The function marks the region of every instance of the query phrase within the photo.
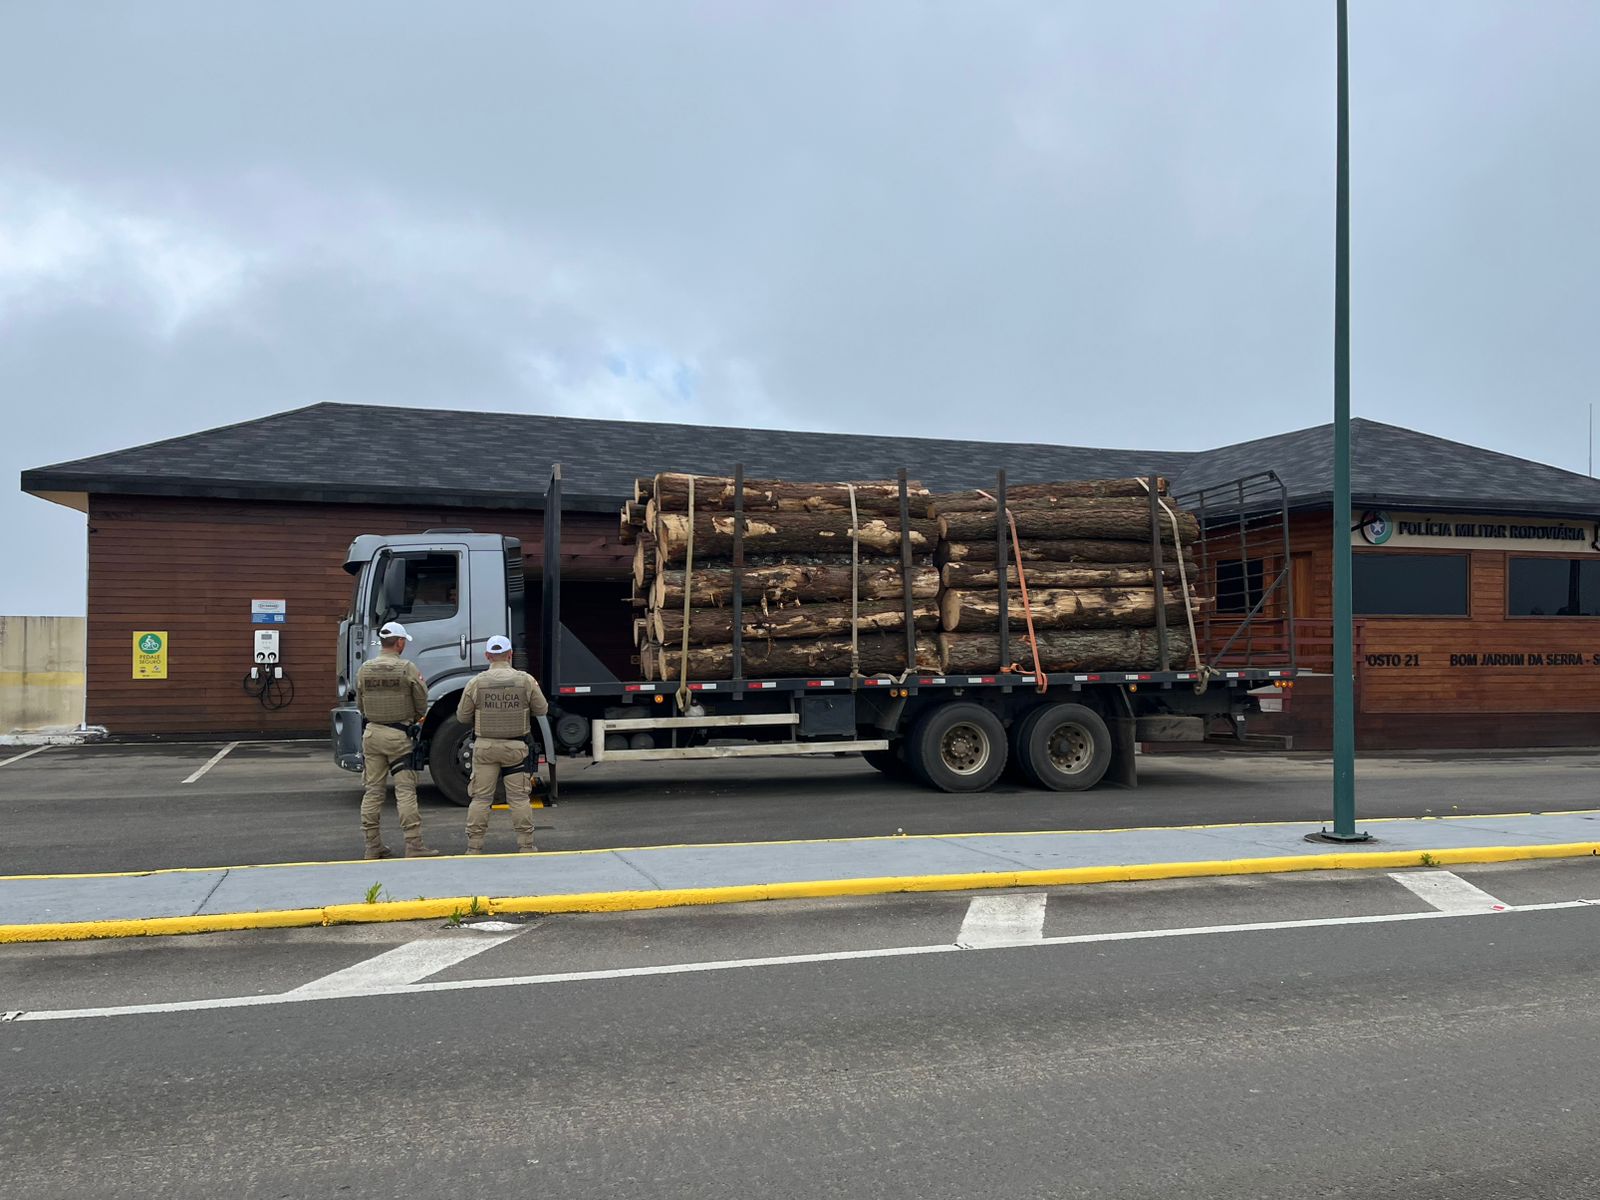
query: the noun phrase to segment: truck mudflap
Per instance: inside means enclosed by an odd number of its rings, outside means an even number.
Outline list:
[[[361,743],[363,724],[359,709],[354,706],[335,707],[331,712],[331,741],[334,760],[339,767],[348,771],[359,773],[363,770],[364,762]]]

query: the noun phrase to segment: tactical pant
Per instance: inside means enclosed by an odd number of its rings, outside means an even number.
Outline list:
[[[532,845],[533,819],[530,798],[531,777],[525,767],[529,754],[529,745],[519,740],[479,737],[475,741],[472,772],[468,790],[471,800],[468,808],[466,829],[469,847],[480,846],[487,830],[494,793],[503,768],[511,768],[505,776],[505,791],[508,808],[520,849]]]
[[[380,815],[386,791],[386,778],[393,766],[396,804],[402,829],[408,837],[419,836],[421,826],[417,795],[417,773],[411,769],[412,741],[405,732],[384,725],[370,724],[363,730],[362,743],[364,758],[364,790],[360,813],[363,832],[372,839],[379,837]]]

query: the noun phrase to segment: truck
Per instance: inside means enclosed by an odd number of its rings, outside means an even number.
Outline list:
[[[517,666],[533,669],[551,704],[532,735],[549,802],[560,798],[560,766],[622,762],[674,762],[857,754],[882,773],[951,793],[983,792],[1004,777],[1043,789],[1076,793],[1106,782],[1135,787],[1140,743],[1197,742],[1219,734],[1245,740],[1248,719],[1274,689],[1291,687],[1296,674],[1286,488],[1272,471],[1213,485],[1174,499],[1200,518],[1201,537],[1193,548],[1198,569],[1217,594],[1194,628],[1204,662],[1169,662],[1163,623],[1161,667],[1041,673],[1015,667],[978,674],[915,670],[865,677],[745,678],[736,664],[731,679],[646,680],[618,672],[569,629],[562,616],[562,469],[556,463],[545,492],[540,604],[529,604],[529,573],[519,538],[455,527],[353,539],[343,567],[354,578],[351,605],[338,630],[338,701],[331,714],[333,756],[341,768],[360,772],[362,719],[354,704],[356,671],[377,649],[376,631],[386,620],[402,620],[413,638],[407,650],[428,685],[428,712],[420,727],[418,758],[447,799],[465,805],[472,758],[472,730],[454,715],[465,684],[487,666],[483,646],[496,633],[512,638]],[[1162,565],[1160,537],[1151,538],[1158,579],[1174,568]],[[616,621],[632,621],[619,596]],[[1004,472],[994,485],[1004,508]],[[1151,492],[1152,531],[1160,517]],[[1021,659],[1023,637],[1010,633]]]

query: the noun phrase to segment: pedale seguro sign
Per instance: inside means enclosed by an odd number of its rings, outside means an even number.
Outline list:
[[[1394,549],[1429,549],[1535,551],[1559,553],[1571,556],[1600,555],[1596,520],[1466,515],[1366,509],[1352,512],[1352,544],[1359,547]]]

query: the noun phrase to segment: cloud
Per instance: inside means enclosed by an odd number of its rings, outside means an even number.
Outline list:
[[[320,7],[162,0],[158,12],[111,5],[87,23],[65,6],[9,6],[0,17],[0,47],[17,48],[0,71],[0,385],[7,425],[0,466],[8,472],[326,399],[822,429],[1182,448],[1317,424],[1330,412],[1332,220],[1332,13],[1315,5],[1154,1],[1129,7],[1024,0],[996,8],[886,0],[872,4],[499,5],[447,10],[360,0]],[[1354,406],[1359,413],[1582,469],[1584,407],[1600,358],[1587,316],[1600,306],[1600,249],[1589,212],[1600,164],[1582,150],[1600,136],[1600,8],[1586,3],[1353,4]],[[0,520],[22,537],[27,570],[0,578],[0,610],[81,604],[80,550],[41,502],[0,494]]]

